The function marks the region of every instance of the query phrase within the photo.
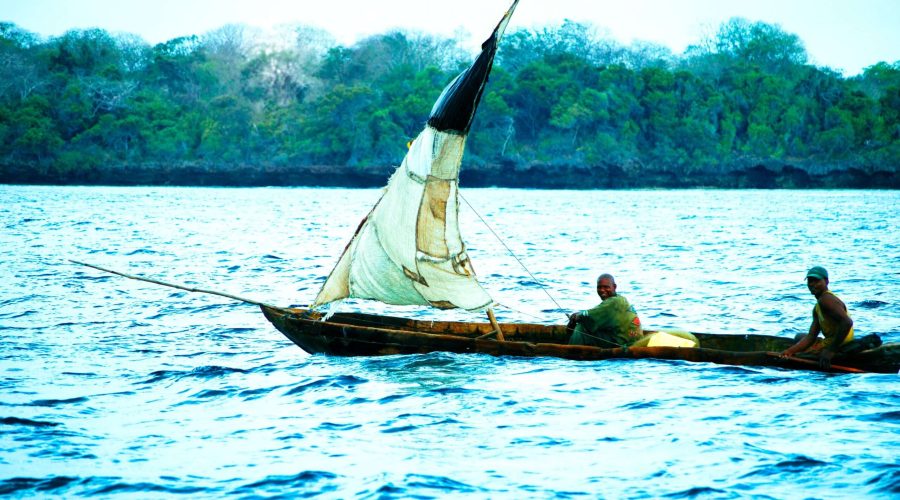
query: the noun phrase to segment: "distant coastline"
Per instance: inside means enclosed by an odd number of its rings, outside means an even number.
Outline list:
[[[45,40],[14,25],[0,21],[0,25],[0,183],[68,185],[297,186],[381,187],[405,156],[408,142],[420,133],[442,88],[470,63],[471,55],[462,50],[460,40],[391,31],[345,47],[302,28],[275,45],[235,26],[208,35],[183,37],[152,46],[132,37],[96,29],[76,30]],[[801,39],[777,26],[735,18],[722,25],[712,38],[678,55],[653,46],[627,46],[593,35],[588,27],[569,22],[539,30],[519,30],[506,35],[466,143],[461,179],[462,186],[587,189],[606,188],[900,188],[900,62],[881,62],[850,78],[809,62]]]
[[[856,168],[802,168],[790,165],[754,163],[750,165],[714,171],[698,171],[686,176],[662,169],[642,168],[624,168],[618,165],[587,166],[552,166],[537,165],[524,168],[512,164],[473,168],[462,167],[459,184],[466,187],[495,187],[553,189],[705,188],[742,189],[829,189],[840,188],[863,189],[900,189],[900,174],[896,171],[873,171]],[[133,166],[73,171],[63,175],[58,172],[38,172],[31,168],[0,165],[0,184],[137,186],[310,187],[375,188],[384,186],[397,166],[350,167],[338,166],[255,167],[251,166],[220,168],[199,165],[159,166]]]

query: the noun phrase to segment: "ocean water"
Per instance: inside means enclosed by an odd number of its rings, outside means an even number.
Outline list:
[[[444,354],[349,359],[306,354],[277,332],[255,307],[218,297],[155,286],[71,264],[74,259],[169,282],[230,293],[278,305],[302,305],[311,301],[359,222],[379,196],[379,190],[137,188],[0,186],[0,496],[132,497],[517,498],[900,498],[900,376],[878,374],[842,375],[655,360],[574,361]],[[790,336],[807,331],[814,302],[804,285],[805,268],[818,264],[830,269],[833,289],[847,302],[859,333],[879,333],[886,342],[900,342],[900,193],[891,191],[564,191],[465,189],[460,217],[475,269],[496,301],[499,321],[564,322],[564,312],[595,305],[595,275],[611,272],[648,327],[677,327],[702,332],[757,333]],[[424,317],[482,320],[468,312],[443,313],[349,301],[342,308]]]

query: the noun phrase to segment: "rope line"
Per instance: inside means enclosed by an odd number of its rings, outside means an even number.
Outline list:
[[[496,306],[504,308],[514,312],[521,315],[527,316],[540,321],[544,321],[545,318],[517,309],[501,303],[496,303]]]
[[[581,331],[582,335],[610,344],[618,348],[627,348],[627,345],[623,344],[619,344],[610,340],[601,337],[586,333],[587,332]]]
[[[555,304],[557,309],[564,310],[564,309],[549,292],[540,280],[538,280],[513,251],[509,247],[505,242],[493,229],[473,206],[468,201],[460,192],[458,195],[475,214],[507,251],[519,264],[528,274],[532,279],[550,299]]]

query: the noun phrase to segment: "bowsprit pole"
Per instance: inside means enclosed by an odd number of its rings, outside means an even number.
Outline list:
[[[183,290],[189,292],[204,293],[223,297],[250,304],[260,306],[273,307],[265,303],[222,292],[204,289],[188,287],[176,284],[169,283],[153,279],[129,274],[113,270],[99,266],[69,259],[70,262],[102,271],[108,273],[118,275],[126,278],[150,283],[162,286]]]

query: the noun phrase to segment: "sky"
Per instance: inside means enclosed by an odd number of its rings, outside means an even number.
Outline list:
[[[133,33],[154,44],[187,35],[199,35],[228,24],[238,23],[265,29],[287,24],[301,24],[319,27],[329,32],[342,44],[350,45],[361,38],[399,28],[437,35],[452,36],[460,32],[469,34],[472,50],[486,37],[510,4],[509,0],[59,0],[0,0],[0,21],[12,22],[24,29],[46,37],[57,36],[70,29],[101,28],[113,33]],[[715,32],[719,25],[734,16],[779,25],[784,31],[795,34],[803,41],[812,64],[833,68],[849,78],[878,62],[900,62],[900,0],[521,0],[510,24],[510,30],[556,25],[566,19],[593,25],[598,31],[626,45],[636,41],[658,43],[679,54],[688,46]]]

